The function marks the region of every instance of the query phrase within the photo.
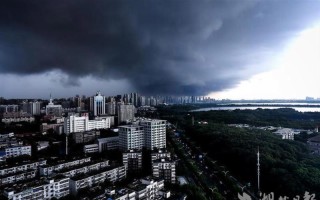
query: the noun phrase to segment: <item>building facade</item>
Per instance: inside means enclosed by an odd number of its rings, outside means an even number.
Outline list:
[[[138,152],[131,150],[127,152],[124,152],[122,155],[123,164],[127,166],[129,172],[139,172],[142,168],[142,152]]]
[[[98,153],[99,151],[98,144],[87,144],[89,145],[84,145],[83,150],[84,153],[87,154],[94,153]]]
[[[174,183],[176,182],[176,172],[175,167],[176,163],[173,161],[166,159],[159,159],[161,160],[157,160],[152,163],[152,170],[153,176],[157,178],[161,178],[165,180],[165,182]]]
[[[142,126],[132,125],[128,125],[126,126],[119,126],[119,148],[124,151],[128,151],[133,149],[137,150],[141,150],[143,148],[144,144],[144,131]]]
[[[99,152],[103,152],[103,151],[119,149],[119,136],[117,136],[113,137],[101,138],[97,139],[98,149],[99,147]]]
[[[152,150],[156,148],[159,149],[166,148],[166,120],[147,119],[148,120],[144,120],[140,121],[140,125],[144,127],[143,128],[145,136],[145,140],[144,140],[146,148]]]
[[[69,178],[59,176],[59,177],[43,180],[45,181],[30,182],[26,184],[22,185],[19,184],[14,187],[8,188],[5,189],[3,194],[6,198],[10,200],[31,199],[49,199],[56,198],[58,199],[65,196],[69,195]]]
[[[70,115],[64,119],[64,133],[68,134],[70,133],[79,132],[83,132],[92,130],[97,129],[103,129],[110,128],[110,117],[106,117],[100,118],[102,117],[97,118],[94,120],[89,120],[89,118],[87,115],[83,116]]]
[[[127,170],[125,166],[118,166],[120,167],[111,168],[100,170],[87,174],[82,174],[78,176],[72,177],[70,180],[70,190],[73,195],[76,195],[80,189],[91,187],[100,183],[102,183],[105,181],[116,182],[122,180],[126,177],[126,170]]]
[[[105,114],[105,110],[106,110],[105,106],[106,102],[105,100],[105,96],[102,96],[99,90],[96,95],[90,98],[90,111],[93,112],[94,116],[106,115]]]
[[[130,104],[118,103],[117,107],[118,113],[117,111],[118,117],[118,124],[123,123],[121,122],[126,122],[130,120],[132,120],[134,119],[135,109],[134,105]]]
[[[50,100],[48,105],[46,107],[46,115],[52,115],[56,117],[61,117],[62,115],[63,109],[61,105],[54,105],[53,100],[50,95]]]

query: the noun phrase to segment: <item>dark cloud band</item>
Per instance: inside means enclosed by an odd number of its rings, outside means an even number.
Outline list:
[[[201,95],[229,88],[256,73],[266,70],[260,63],[268,58],[265,51],[277,51],[290,32],[299,30],[319,17],[319,2],[315,1],[269,1],[264,2],[256,1],[206,1],[180,0],[166,1],[124,1],[120,0],[96,1],[54,1],[50,0],[34,1],[9,0],[1,2],[0,9],[0,73],[27,74],[33,74],[42,73],[54,70],[60,70],[70,76],[69,80],[62,80],[66,84],[77,85],[79,77],[91,76],[106,79],[127,79],[139,92],[151,94]],[[246,70],[245,74],[240,72]]]

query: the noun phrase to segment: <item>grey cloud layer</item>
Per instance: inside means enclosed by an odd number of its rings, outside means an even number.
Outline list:
[[[223,0],[211,1],[178,0],[166,1],[124,1],[120,0],[94,1],[54,1],[50,0],[34,1],[24,1],[8,0],[0,3],[0,73],[24,74],[38,74],[54,70],[60,70],[69,76],[69,80],[63,80],[65,84],[78,85],[77,78],[90,75],[94,77],[111,80],[124,79],[128,80],[136,90],[143,93],[203,95],[213,91],[219,91],[231,87],[256,73],[267,70],[259,63],[282,47],[282,43],[292,36],[295,32],[305,28],[319,18],[320,2],[315,0],[311,1],[247,1]]]

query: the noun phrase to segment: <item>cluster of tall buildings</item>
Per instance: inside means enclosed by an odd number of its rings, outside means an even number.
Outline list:
[[[119,126],[119,144],[121,150],[126,151],[133,149],[141,150],[144,147],[151,150],[156,149],[166,148],[166,120],[146,119],[142,119],[138,121],[138,124]]]
[[[141,118],[134,118],[138,108],[148,108],[165,102],[163,97],[147,97],[134,93],[109,97],[98,92],[89,98],[77,96],[68,100],[54,100],[51,96],[47,104],[43,101],[23,101],[17,105],[6,105],[0,106],[0,111],[15,117],[23,113],[31,116],[40,115],[44,123],[40,127],[42,134],[66,133],[65,141],[55,141],[60,147],[59,156],[64,148],[66,158],[81,154],[80,158],[64,161],[58,158],[53,162],[42,161],[38,160],[30,168],[11,173],[7,176],[0,176],[0,184],[5,186],[1,193],[9,199],[43,199],[60,198],[70,195],[78,197],[79,191],[88,188],[98,195],[93,199],[105,199],[105,197],[127,199],[160,199],[167,198],[171,195],[163,189],[165,183],[176,183],[176,162],[171,159],[170,153],[166,151],[166,120]],[[125,179],[128,173],[135,176],[138,171],[141,175],[142,168],[153,171],[144,178],[133,182],[126,187],[119,190],[109,188],[101,193],[95,190],[106,182],[116,182]],[[6,158],[24,155],[33,156],[31,145],[23,144],[12,147],[2,148],[3,162],[7,162]],[[87,156],[104,152],[109,151],[118,151],[122,157],[122,162],[118,159],[112,161],[100,159],[94,160]],[[72,152],[74,147],[83,147],[83,152]],[[37,144],[42,142],[46,148],[52,145],[47,141],[38,141]],[[152,153],[148,159],[143,153],[143,149]],[[9,168],[20,169],[21,164],[17,163]],[[148,168],[144,167],[146,161],[150,161]],[[24,162],[22,166],[28,166]],[[42,147],[37,150],[42,151]]]

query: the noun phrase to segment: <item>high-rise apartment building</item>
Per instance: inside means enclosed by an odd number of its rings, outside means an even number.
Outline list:
[[[106,105],[107,109],[106,107],[106,113],[109,115],[116,115],[116,109],[117,111],[116,106],[116,102],[114,101],[113,101],[106,103]]]
[[[126,126],[119,126],[119,148],[124,151],[128,151],[134,149],[139,150],[143,148],[144,144],[144,133],[143,128],[142,126],[132,125],[128,125]]]
[[[27,108],[27,113],[31,114],[32,115],[40,115],[41,109],[41,102],[36,101],[34,102],[29,102]]]
[[[145,147],[148,149],[152,150],[156,148],[158,149],[165,148],[166,148],[166,120],[148,119],[146,120],[144,120],[140,121],[140,125],[144,127],[143,128],[145,136]]]
[[[143,146],[150,150],[166,148],[166,120],[146,119],[140,121],[140,125],[131,125],[119,126],[119,146],[121,150],[126,151],[133,149],[142,149]]]
[[[128,104],[118,103],[117,107],[118,111],[117,113],[118,115],[118,124],[123,123],[121,122],[125,122],[129,120],[133,120],[134,118],[135,109],[134,105],[130,104]]]
[[[105,96],[102,96],[99,90],[96,95],[90,98],[90,111],[93,112],[94,116],[106,115],[105,114]]]

